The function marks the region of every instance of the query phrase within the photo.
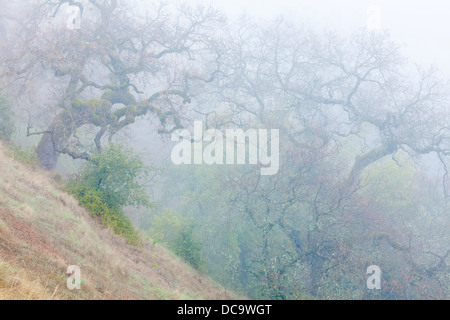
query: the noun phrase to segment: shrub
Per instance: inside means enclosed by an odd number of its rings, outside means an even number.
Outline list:
[[[68,191],[77,198],[81,206],[83,207],[106,228],[110,228],[114,233],[122,236],[126,239],[128,243],[137,246],[141,244],[140,238],[137,232],[134,228],[130,219],[124,215],[122,209],[114,206],[108,202],[107,197],[99,191],[85,184],[69,182],[68,187]]]
[[[125,237],[130,244],[136,245],[140,245],[140,238],[130,219],[126,217],[123,211],[124,206],[131,205],[150,207],[151,203],[145,191],[144,186],[140,183],[139,179],[147,176],[150,171],[149,167],[145,165],[138,154],[134,153],[132,149],[119,145],[112,145],[102,153],[93,156],[78,176],[70,181],[67,186],[69,192],[75,196],[86,210],[106,227],[111,228],[115,233]]]
[[[160,214],[153,216],[151,223],[151,227],[149,233],[153,239],[159,242],[172,243],[176,239],[180,232],[183,227],[188,224],[188,219],[182,216],[176,212],[170,209],[166,208]]]
[[[17,145],[9,141],[8,145],[9,155],[20,162],[28,166],[35,167],[39,167],[40,163],[36,153],[33,147],[22,148],[20,145]]]
[[[168,207],[159,214],[153,217],[149,233],[156,243],[160,241],[167,243],[172,251],[198,270],[202,270],[204,266],[204,263],[202,259],[202,245],[196,238],[194,234],[195,225],[191,222],[192,219],[185,217],[170,209]]]
[[[192,223],[183,227],[173,242],[172,247],[177,255],[181,257],[192,266],[196,269],[202,271],[204,267],[204,263],[202,257],[202,248],[201,244],[195,237],[193,232],[195,227]]]
[[[150,207],[151,203],[145,189],[145,186],[140,182],[147,177],[152,169],[143,162],[140,155],[135,153],[133,149],[119,144],[111,144],[104,152],[94,155],[90,160],[81,175],[81,179],[89,186],[107,196],[107,201],[116,207],[122,208],[126,206]]]

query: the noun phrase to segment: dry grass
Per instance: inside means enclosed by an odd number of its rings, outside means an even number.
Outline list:
[[[156,247],[144,240],[141,249],[126,244],[125,240],[104,229],[85,212],[71,196],[62,191],[59,183],[52,174],[35,168],[29,168],[6,156],[4,146],[0,146],[0,299],[235,299],[234,295],[188,266],[161,247]],[[82,283],[81,290],[69,290],[66,285],[67,277],[66,272],[68,265],[78,265],[81,269]]]

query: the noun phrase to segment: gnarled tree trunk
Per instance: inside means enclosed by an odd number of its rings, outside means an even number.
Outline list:
[[[53,136],[52,138],[53,133],[45,133],[41,139],[35,151],[40,162],[42,168],[49,170],[54,170],[60,155],[56,150],[55,146],[53,142]]]
[[[62,150],[65,150],[68,142],[70,138],[76,130],[86,122],[83,114],[79,115],[71,113],[69,117],[67,112],[63,111],[53,120],[46,132],[42,137],[35,151],[42,167],[47,170],[54,170]]]

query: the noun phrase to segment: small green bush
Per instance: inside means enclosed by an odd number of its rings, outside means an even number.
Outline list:
[[[86,184],[69,182],[68,187],[69,192],[75,196],[83,207],[104,226],[113,230],[117,234],[123,236],[129,244],[136,245],[140,245],[141,242],[138,234],[134,228],[130,219],[124,215],[121,208],[115,207],[109,203],[107,197],[98,190],[92,188]]]
[[[9,141],[10,141],[11,137],[14,132],[15,128],[14,129],[13,113],[9,102],[0,91],[0,140]]]
[[[81,206],[83,207],[106,228],[110,228],[116,234],[123,236],[129,244],[139,246],[141,242],[139,235],[134,228],[130,219],[124,215],[122,209],[112,206],[108,201],[107,197],[99,191],[94,189],[87,185],[82,183],[74,183],[73,181],[68,183],[68,191],[77,198]]]
[[[139,155],[134,153],[132,149],[119,145],[112,145],[103,152],[92,157],[86,166],[77,177],[68,182],[67,187],[68,191],[76,197],[80,203],[89,213],[100,221],[104,226],[112,229],[115,233],[120,235],[127,239],[128,243],[135,245],[141,245],[140,236],[133,226],[131,221],[123,212],[124,206],[130,205],[150,207],[151,203],[145,191],[144,186],[140,183],[140,179],[148,175],[150,168],[144,164]]]
[[[175,253],[182,258],[197,270],[203,271],[204,267],[204,262],[202,258],[202,246],[200,242],[196,239],[194,235],[194,231],[195,225],[191,224],[183,227],[176,238],[172,243],[172,247]]]
[[[119,144],[112,144],[106,150],[91,157],[85,168],[82,172],[80,177],[82,182],[83,181],[92,188],[99,191],[106,196],[109,203],[116,207],[122,208],[126,206],[151,207],[151,203],[144,186],[141,181],[148,177],[152,169],[143,162],[140,155],[135,153],[133,149]]]

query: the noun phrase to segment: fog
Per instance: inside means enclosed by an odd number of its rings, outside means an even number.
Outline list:
[[[8,5],[0,16],[0,88],[2,96],[0,139],[26,149],[42,169],[60,173],[67,185],[67,190],[86,206],[86,195],[94,193],[131,225],[128,229],[169,250],[225,287],[251,299],[393,299],[450,299],[450,176],[450,58],[450,2],[443,0],[384,1],[350,0],[219,0],[178,2],[94,0],[70,1],[36,0],[27,3],[18,0]]]
[[[290,20],[320,28],[324,28],[341,32],[350,33],[359,28],[366,28],[369,17],[374,13],[370,9],[375,7],[380,9],[380,28],[389,31],[395,41],[402,45],[404,53],[412,60],[419,63],[434,64],[438,65],[442,72],[450,73],[450,64],[448,58],[448,52],[450,52],[450,44],[447,40],[450,35],[450,23],[448,17],[450,10],[450,2],[443,0],[433,0],[429,1],[413,0],[384,1],[320,0],[316,1],[298,0],[263,1],[255,0],[241,1],[233,0],[227,1],[213,0],[209,2],[221,8],[232,18],[238,17],[243,11],[250,15],[271,19],[280,15]]]

